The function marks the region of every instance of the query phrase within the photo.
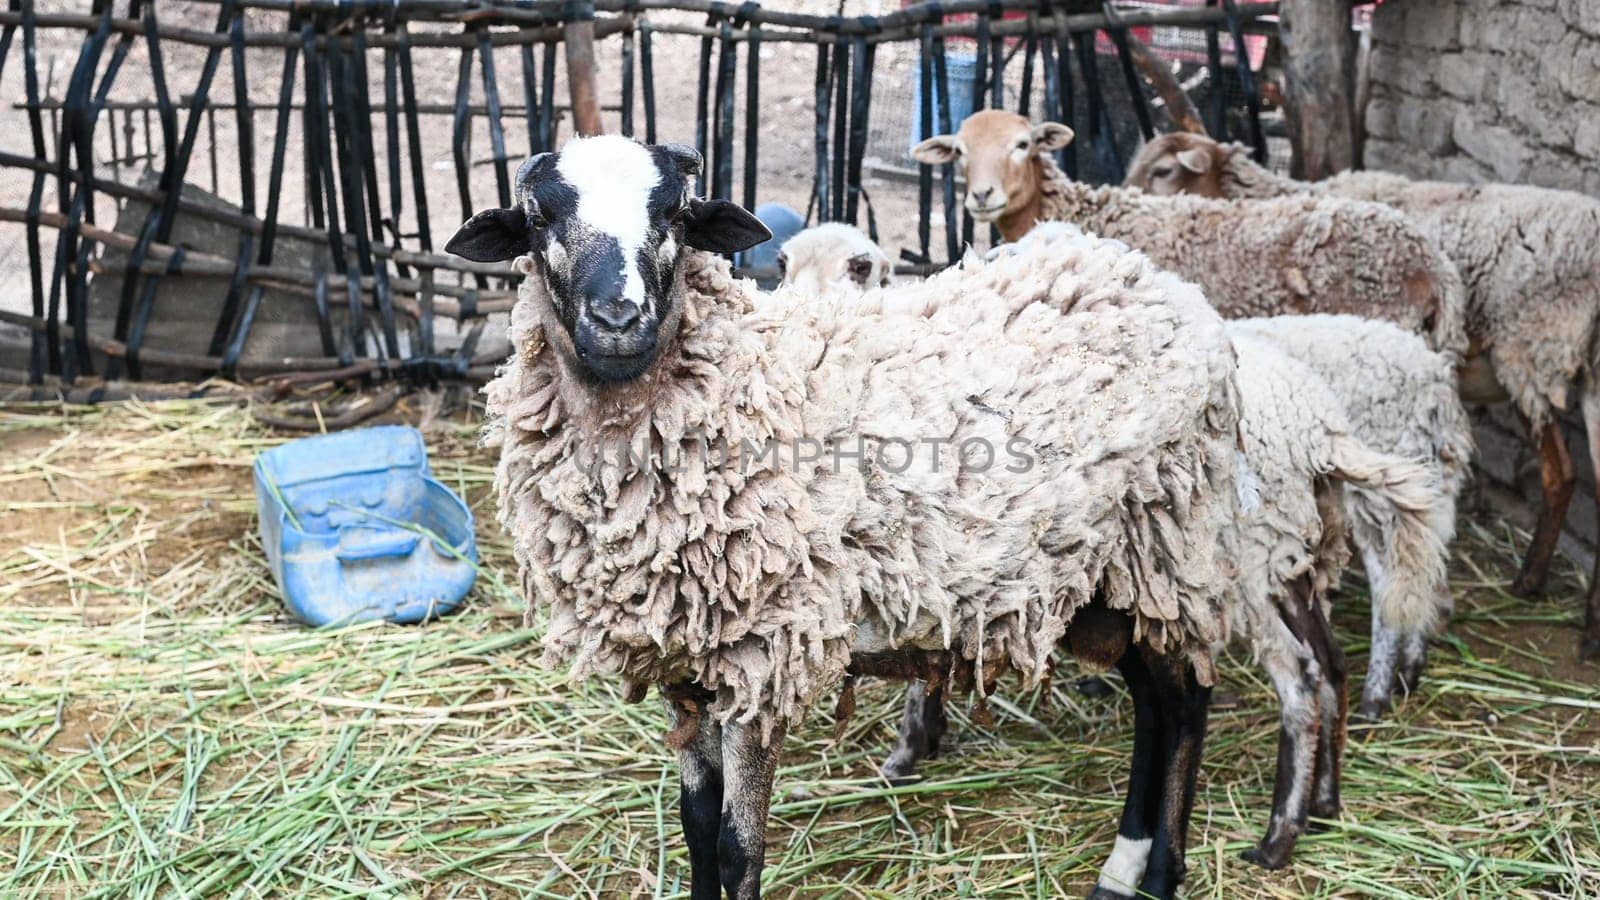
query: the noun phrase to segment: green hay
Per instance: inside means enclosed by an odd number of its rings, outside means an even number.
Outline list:
[[[493,525],[491,456],[476,446],[476,422],[434,421],[427,432],[435,474],[467,498],[479,523],[483,574],[462,613],[415,628],[369,623],[331,631],[300,628],[286,616],[257,545],[249,462],[274,442],[238,405],[190,401],[102,408],[11,407],[0,420],[0,708],[0,896],[686,897],[689,866],[676,819],[676,773],[656,701],[629,707],[611,684],[572,685],[537,665],[539,627],[523,628],[508,544]],[[1224,688],[1239,695],[1238,707],[1214,713],[1191,833],[1188,897],[1574,897],[1600,894],[1600,669],[1573,665],[1581,576],[1564,562],[1548,599],[1531,604],[1504,594],[1522,536],[1486,519],[1464,523],[1454,566],[1459,612],[1450,638],[1437,642],[1423,690],[1347,750],[1343,816],[1303,839],[1289,870],[1265,874],[1237,857],[1265,828],[1275,760],[1276,714],[1269,684],[1244,658],[1226,663]],[[888,789],[873,776],[898,722],[899,687],[868,683],[842,741],[821,712],[788,741],[771,820],[766,886],[773,897],[1032,897],[1083,894],[1111,846],[1131,747],[1131,714],[1124,697],[1090,701],[1071,692],[1066,668],[1049,694],[1001,694],[993,728],[978,727],[956,709],[945,753],[917,784]],[[1335,620],[1360,680],[1367,607],[1353,585],[1340,598]]]

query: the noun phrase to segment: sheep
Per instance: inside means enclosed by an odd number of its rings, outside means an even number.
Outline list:
[[[995,224],[1005,239],[1015,241],[1040,221],[1063,220],[1101,236],[1119,239],[1148,255],[1155,264],[1195,281],[1226,317],[1244,317],[1290,313],[1341,312],[1387,319],[1428,337],[1433,348],[1459,354],[1467,348],[1462,319],[1463,289],[1455,268],[1403,216],[1380,204],[1313,198],[1284,198],[1265,205],[1193,198],[1158,197],[1119,187],[1095,188],[1069,180],[1056,165],[1051,153],[1072,141],[1072,129],[1053,121],[1034,126],[1023,116],[1000,110],[985,110],[967,117],[958,134],[934,136],[918,144],[911,153],[920,163],[960,163],[966,176],[965,208],[977,220]]]
[[[1235,546],[1241,575],[1226,604],[1230,635],[1247,641],[1270,677],[1280,700],[1279,762],[1268,829],[1258,844],[1244,852],[1244,858],[1271,870],[1285,866],[1310,816],[1335,817],[1340,809],[1339,785],[1346,719],[1344,655],[1332,636],[1324,607],[1327,594],[1349,557],[1347,542],[1351,522],[1383,522],[1384,557],[1398,589],[1374,593],[1374,621],[1391,634],[1427,634],[1438,614],[1433,587],[1442,583],[1453,505],[1428,465],[1371,449],[1356,437],[1340,402],[1320,375],[1282,350],[1272,330],[1249,321],[1229,323],[1228,330],[1238,355],[1243,486]],[[914,684],[909,688],[897,746],[881,770],[893,782],[910,778],[919,759],[933,756],[946,726],[941,688]],[[1329,494],[1328,479],[1344,482],[1345,501]],[[1293,323],[1292,316],[1266,324]]]
[[[1474,446],[1468,417],[1456,392],[1454,368],[1448,356],[1431,351],[1421,338],[1387,322],[1344,315],[1309,315],[1236,320],[1228,325],[1229,332],[1276,344],[1290,356],[1307,364],[1327,385],[1344,409],[1355,435],[1366,444],[1388,454],[1428,461],[1442,490],[1437,547],[1448,547],[1454,536],[1456,502],[1469,479]],[[1442,568],[1433,561],[1394,559],[1396,524],[1391,517],[1373,514],[1375,498],[1363,497],[1362,489],[1350,488],[1357,495],[1347,506],[1354,546],[1359,551],[1374,593],[1371,654],[1357,716],[1364,721],[1375,721],[1391,708],[1395,684],[1408,694],[1419,683],[1428,635],[1424,630],[1403,633],[1384,624],[1378,610],[1391,601],[1382,595],[1407,590],[1436,597],[1441,616],[1447,618],[1453,605]],[[909,777],[918,759],[935,754],[945,721],[937,700],[927,701],[919,686],[911,686],[898,744],[881,770],[893,782]],[[831,246],[831,255],[813,254],[810,258],[816,268],[838,270],[846,253],[867,252],[860,246]],[[1020,240],[1022,244],[1050,237],[1056,229],[1076,227],[1061,222],[1038,225]],[[1005,245],[990,253],[1011,252],[1014,245]]]
[[[788,290],[761,297],[717,256],[764,240],[765,229],[737,205],[689,197],[687,185],[702,163],[692,148],[586,137],[522,164],[515,208],[479,212],[453,236],[446,249],[479,262],[511,260],[525,276],[511,322],[516,351],[486,390],[493,421],[485,439],[501,448],[495,479],[500,521],[510,536],[530,612],[548,616],[544,659],[579,676],[604,675],[662,688],[681,767],[680,803],[696,898],[759,896],[766,814],[783,734],[849,674],[965,672],[981,693],[1004,671],[1035,685],[1059,642],[1096,664],[1119,666],[1138,698],[1137,759],[1130,789],[1151,801],[1124,807],[1118,846],[1142,845],[1139,889],[1169,899],[1179,884],[1213,669],[1209,646],[1224,636],[1220,599],[1234,575],[1224,537],[1236,514],[1234,356],[1218,317],[1198,290],[1113,243],[1078,237],[913,285],[872,291],[853,304],[821,303]]]
[[[1356,317],[1319,315],[1230,321],[1229,332],[1272,343],[1285,354],[1307,365],[1331,390],[1345,410],[1356,438],[1387,454],[1423,461],[1432,471],[1441,492],[1442,511],[1435,521],[1437,546],[1447,548],[1454,537],[1456,504],[1470,477],[1474,445],[1470,420],[1457,392],[1454,366],[1448,356],[1430,351],[1421,338],[1389,323]],[[1396,521],[1379,513],[1362,488],[1348,488],[1345,504],[1353,543],[1362,559],[1374,597],[1371,652],[1358,717],[1373,722],[1389,709],[1396,680],[1404,693],[1417,686],[1426,654],[1427,631],[1416,629],[1404,632],[1385,626],[1378,612],[1391,593],[1412,591],[1418,604],[1435,596],[1440,620],[1447,619],[1454,606],[1443,569],[1432,561],[1398,558],[1405,545],[1395,540]]]
[[[1258,504],[1239,522],[1242,581],[1228,606],[1234,633],[1245,638],[1270,676],[1280,700],[1279,765],[1268,832],[1246,858],[1270,869],[1284,866],[1310,815],[1333,818],[1339,810],[1339,778],[1346,719],[1345,663],[1326,620],[1325,601],[1349,558],[1348,533],[1354,522],[1377,521],[1389,524],[1383,554],[1400,589],[1374,594],[1374,613],[1383,626],[1407,635],[1433,628],[1438,611],[1433,587],[1443,581],[1447,553],[1440,534],[1451,529],[1450,506],[1434,473],[1423,463],[1372,449],[1357,436],[1342,404],[1319,374],[1245,323],[1229,322],[1228,332],[1239,358],[1240,428],[1245,461],[1255,476]],[[1343,492],[1335,492],[1329,482],[1340,482]]]
[[[1245,579],[1228,607],[1235,636],[1249,638],[1279,693],[1283,720],[1280,738],[1287,769],[1279,776],[1269,834],[1246,857],[1271,869],[1284,866],[1309,814],[1332,816],[1338,809],[1338,772],[1344,724],[1344,663],[1318,604],[1347,562],[1346,535],[1360,548],[1374,581],[1374,647],[1385,639],[1388,653],[1375,651],[1362,702],[1361,715],[1374,718],[1388,703],[1398,647],[1406,652],[1405,686],[1414,686],[1429,625],[1449,604],[1444,578],[1446,548],[1453,536],[1455,499],[1464,482],[1473,444],[1448,357],[1429,351],[1421,338],[1389,323],[1348,316],[1306,316],[1232,321],[1226,327],[1239,353],[1245,462],[1257,498],[1242,523]],[[907,781],[919,760],[935,755],[946,726],[942,690],[914,682],[909,686],[896,747],[879,769],[890,782]],[[1074,226],[1051,222],[988,254],[990,260],[1078,231]],[[1323,480],[1331,474],[1379,485],[1378,489],[1346,484],[1344,509],[1329,509]],[[853,248],[833,247],[831,257],[811,259],[818,268],[836,268]],[[1390,455],[1370,454],[1355,442],[1365,443]],[[1404,458],[1427,460],[1426,468],[1404,463]],[[1359,381],[1345,374],[1352,367],[1364,373]]]
[[[1197,135],[1164,135],[1144,146],[1130,171],[1129,182],[1158,194],[1190,193],[1216,197],[1269,198],[1297,194],[1345,197],[1384,202],[1406,214],[1459,268],[1466,286],[1466,330],[1473,349],[1461,373],[1460,391],[1469,402],[1514,402],[1540,459],[1543,502],[1534,536],[1511,590],[1525,597],[1542,592],[1576,479],[1557,411],[1566,409],[1570,389],[1577,386],[1593,466],[1600,472],[1600,368],[1596,364],[1596,324],[1600,317],[1600,201],[1572,192],[1519,185],[1470,185],[1412,180],[1386,172],[1347,172],[1313,185],[1279,176],[1252,162],[1241,147],[1225,146]],[[1580,658],[1600,657],[1600,560],[1598,556],[1586,600]]]
[[[837,294],[854,295],[870,287],[886,286],[892,281],[892,263],[884,251],[856,227],[843,223],[825,223],[800,232],[784,243],[778,256],[778,265],[783,274],[782,284],[806,294],[820,296]]]

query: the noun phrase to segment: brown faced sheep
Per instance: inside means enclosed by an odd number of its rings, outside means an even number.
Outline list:
[[[1035,126],[1015,113],[988,109],[968,117],[958,134],[930,138],[913,149],[913,156],[924,163],[959,163],[967,178],[966,208],[977,220],[994,223],[1007,240],[1016,240],[1040,221],[1068,221],[1100,236],[1116,238],[1146,253],[1156,264],[1197,282],[1225,317],[1238,317],[1325,312],[1386,319],[1429,337],[1434,348],[1460,354],[1466,349],[1460,280],[1453,265],[1403,216],[1380,204],[1316,198],[1286,198],[1267,204],[1154,196],[1120,187],[1093,188],[1066,178],[1049,153],[1071,141],[1072,130],[1055,122]]]
[[[1556,411],[1566,408],[1569,391],[1577,387],[1593,464],[1600,470],[1600,368],[1596,364],[1596,324],[1600,319],[1600,202],[1577,193],[1518,185],[1470,185],[1412,180],[1386,172],[1349,172],[1309,185],[1278,176],[1251,161],[1245,148],[1220,145],[1200,135],[1174,134],[1155,139],[1142,149],[1129,173],[1129,184],[1160,194],[1189,193],[1207,197],[1270,198],[1296,194],[1345,197],[1389,203],[1405,214],[1457,264],[1466,285],[1466,328],[1473,348],[1461,377],[1461,392],[1468,401],[1514,401],[1539,449],[1544,502],[1533,541],[1512,590],[1525,596],[1542,590],[1576,479]],[[1580,653],[1585,659],[1600,655],[1600,562],[1589,589]]]
[[[729,203],[690,198],[687,187],[702,161],[692,149],[597,136],[531,159],[518,171],[516,208],[481,212],[460,229],[446,249],[479,261],[515,259],[527,276],[511,321],[515,353],[487,390],[500,455],[495,488],[531,609],[548,613],[547,661],[664,689],[682,770],[680,802],[696,900],[758,897],[773,776],[783,733],[853,673],[965,673],[980,692],[1004,671],[1036,684],[1058,644],[1124,672],[1137,701],[1136,764],[1118,835],[1146,846],[1138,889],[1170,899],[1183,877],[1186,838],[1213,671],[1208,646],[1223,636],[1221,599],[1234,574],[1225,540],[1236,510],[1234,357],[1219,318],[1197,290],[1114,242],[1068,237],[981,267],[948,271],[924,283],[873,291],[848,308],[783,291],[763,297],[709,252],[735,252],[767,237],[758,220]]]

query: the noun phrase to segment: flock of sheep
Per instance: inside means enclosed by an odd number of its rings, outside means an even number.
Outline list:
[[[626,681],[633,700],[658,687],[681,764],[680,810],[696,899],[758,897],[773,778],[784,733],[821,703],[848,717],[858,675],[909,680],[905,717],[883,775],[902,780],[938,748],[951,690],[990,695],[1007,674],[1024,690],[1044,679],[1059,648],[1094,668],[1118,668],[1134,705],[1134,757],[1117,839],[1091,897],[1174,896],[1180,882],[1217,647],[1244,643],[1269,673],[1281,702],[1279,765],[1268,831],[1248,858],[1282,867],[1311,817],[1336,815],[1347,706],[1345,659],[1328,626],[1326,604],[1354,550],[1372,583],[1372,649],[1359,714],[1376,718],[1418,681],[1428,640],[1450,614],[1446,556],[1474,448],[1463,401],[1511,397],[1540,441],[1548,503],[1518,589],[1541,584],[1573,480],[1555,416],[1576,382],[1592,438],[1600,415],[1591,337],[1600,307],[1600,203],[1557,191],[1412,183],[1368,173],[1305,186],[1264,172],[1234,149],[1182,134],[1151,141],[1130,169],[1131,188],[1092,188],[1067,180],[1050,159],[1071,129],[990,110],[915,148],[918,160],[961,167],[968,210],[1011,242],[921,282],[893,283],[884,253],[847,225],[820,226],[784,244],[785,285],[770,294],[734,277],[724,256],[767,240],[768,230],[742,207],[689,194],[703,161],[692,148],[585,137],[523,163],[513,208],[483,211],[461,227],[447,249],[474,261],[512,261],[525,277],[512,318],[513,355],[488,388],[500,521],[511,537],[530,611],[547,615],[546,661]],[[1600,651],[1600,605],[1591,591],[1582,652]]]

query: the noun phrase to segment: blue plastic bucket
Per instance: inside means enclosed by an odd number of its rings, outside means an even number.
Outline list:
[[[407,426],[381,426],[290,441],[258,455],[254,469],[262,541],[273,575],[292,614],[313,627],[381,618],[398,624],[415,622],[456,610],[475,578],[477,554],[471,513],[459,497],[432,478],[421,433]]]

